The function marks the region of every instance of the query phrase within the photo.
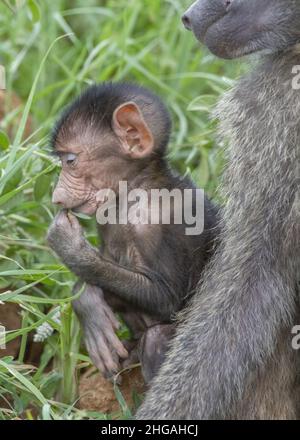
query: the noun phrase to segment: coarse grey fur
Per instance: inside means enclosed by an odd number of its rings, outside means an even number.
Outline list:
[[[299,353],[291,348],[291,328],[300,322],[299,292],[297,286],[300,264],[300,199],[299,195],[300,175],[300,91],[292,88],[293,66],[300,65],[300,46],[293,43],[300,40],[300,1],[264,0],[252,0],[257,9],[260,3],[271,14],[274,6],[278,15],[278,7],[284,4],[294,10],[293,25],[285,33],[277,32],[281,50],[283,35],[287,48],[264,56],[256,68],[227,93],[218,106],[216,113],[221,122],[221,135],[229,140],[228,164],[223,183],[223,192],[228,201],[225,207],[220,246],[205,273],[203,283],[184,316],[167,359],[153,383],[144,403],[138,412],[137,419],[294,419],[300,417]],[[276,50],[276,27],[272,30],[273,46]],[[199,0],[201,6],[208,0]],[[194,33],[198,22],[193,25]],[[237,6],[244,1],[237,0]]]

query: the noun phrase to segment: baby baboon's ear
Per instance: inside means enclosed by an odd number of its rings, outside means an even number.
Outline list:
[[[128,155],[136,159],[147,157],[152,153],[154,145],[154,139],[152,133],[143,116],[139,107],[133,102],[128,102],[121,105],[114,111],[112,125],[113,123],[113,130],[120,140],[123,151]]]

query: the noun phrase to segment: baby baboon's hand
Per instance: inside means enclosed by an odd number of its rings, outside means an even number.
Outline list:
[[[49,229],[47,237],[50,246],[57,254],[61,258],[63,262],[67,264],[70,258],[71,257],[79,253],[82,248],[88,243],[84,236],[82,228],[76,217],[71,213],[65,210],[61,210],[55,217]]]

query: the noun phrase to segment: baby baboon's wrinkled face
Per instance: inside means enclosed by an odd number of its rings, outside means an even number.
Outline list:
[[[138,173],[138,163],[142,159],[148,157],[153,151],[154,141],[151,131],[146,123],[138,106],[132,102],[127,102],[116,108],[111,118],[111,128],[95,125],[92,121],[82,120],[74,111],[59,127],[55,134],[54,150],[61,160],[62,168],[58,182],[53,194],[53,203],[57,204],[64,208],[90,215],[95,213],[99,205],[103,200],[97,202],[97,193],[104,189],[112,189],[117,193],[119,181],[131,179],[133,175]]]
[[[113,167],[116,163],[108,155],[100,157],[101,147],[98,147],[82,143],[78,142],[65,143],[63,148],[57,148],[56,153],[60,158],[62,167],[58,182],[54,191],[52,199],[53,203],[60,205],[63,208],[71,209],[86,214],[91,215],[96,212],[97,206],[96,194],[101,189],[115,187]],[[111,169],[111,174],[106,171]]]

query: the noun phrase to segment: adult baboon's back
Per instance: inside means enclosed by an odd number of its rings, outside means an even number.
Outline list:
[[[292,88],[292,67],[300,64],[300,13],[300,0],[198,0],[183,17],[184,24],[219,57],[232,58],[263,50],[267,52],[253,72],[243,79],[224,98],[216,110],[221,122],[221,133],[230,140],[231,147],[228,153],[228,165],[223,187],[228,201],[225,208],[221,244],[205,275],[203,284],[188,310],[186,319],[182,322],[167,359],[138,413],[138,418],[161,419],[208,419],[212,418],[281,419],[295,418],[299,416],[299,376],[299,355],[291,346],[291,327],[300,322],[297,288],[300,269],[300,199],[299,195],[300,173],[300,91]]]

